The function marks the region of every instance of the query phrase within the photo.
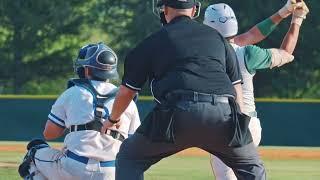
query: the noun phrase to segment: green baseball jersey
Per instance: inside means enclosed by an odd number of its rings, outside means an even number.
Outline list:
[[[268,68],[271,66],[272,60],[272,54],[270,50],[268,49],[264,49],[257,46],[251,45],[244,47],[244,58],[245,64],[247,69],[250,74],[254,74],[255,73],[257,69],[263,69]]]
[[[269,68],[271,65],[272,59],[272,55],[270,50],[260,48],[256,46],[251,45],[249,46],[245,46],[241,47],[235,44],[231,44],[236,52],[237,58],[239,62],[240,69],[243,80],[242,88],[243,94],[243,103],[244,107],[243,112],[251,116],[256,116],[256,109],[254,99],[254,93],[253,78],[257,69],[262,69]]]

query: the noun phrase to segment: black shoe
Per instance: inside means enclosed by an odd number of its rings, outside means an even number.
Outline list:
[[[22,163],[19,166],[18,171],[20,175],[22,178],[26,178],[31,176],[33,175],[29,173],[31,163],[35,161],[34,160],[35,154],[37,150],[42,148],[49,147],[49,146],[44,140],[40,139],[33,139],[28,143],[27,148],[28,151],[24,158]]]
[[[19,175],[23,178],[25,178],[30,175],[29,168],[30,170],[30,166],[33,160],[33,153],[29,151],[28,151],[24,158],[22,163],[20,164],[18,169]]]

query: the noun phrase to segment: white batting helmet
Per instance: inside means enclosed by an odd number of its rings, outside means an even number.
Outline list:
[[[215,29],[221,34],[225,37],[230,37],[235,36],[238,32],[238,23],[234,12],[232,8],[228,5],[224,3],[218,3],[220,4],[215,4],[211,5],[206,9],[203,23]]]

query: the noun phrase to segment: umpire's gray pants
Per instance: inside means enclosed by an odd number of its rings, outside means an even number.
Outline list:
[[[198,147],[220,158],[226,164],[231,167],[239,180],[262,180],[266,179],[265,170],[256,148],[253,143],[240,147],[230,147],[228,146],[233,136],[234,131],[233,124],[234,122],[231,118],[231,110],[229,104],[221,103],[212,104],[210,103],[179,102],[176,106],[180,109],[175,113],[175,143],[157,143],[149,141],[144,135],[137,133],[124,141],[117,156],[116,167],[116,180],[143,180],[144,172],[152,165],[164,158],[191,147]]]

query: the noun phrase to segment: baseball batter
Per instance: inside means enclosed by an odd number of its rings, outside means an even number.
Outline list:
[[[288,0],[285,6],[269,18],[258,24],[244,34],[238,35],[238,25],[236,17],[232,9],[228,5],[223,3],[211,5],[206,9],[205,15],[203,23],[215,29],[223,35],[232,45],[237,55],[243,79],[243,83],[242,87],[243,91],[243,104],[242,111],[247,115],[251,116],[251,120],[249,126],[253,139],[255,145],[258,146],[261,139],[261,128],[259,118],[258,120],[254,99],[253,78],[257,69],[262,69],[279,67],[294,60],[292,54],[295,48],[297,41],[300,27],[302,23],[309,11],[305,3],[303,2],[297,2],[294,0]],[[293,14],[290,28],[285,37],[280,48],[265,49],[252,45],[266,38],[276,27],[282,20],[292,14]],[[237,179],[232,170],[232,169],[225,165],[220,159],[215,156],[211,155],[211,166],[217,180],[232,180]]]
[[[80,49],[78,58],[75,63],[76,70],[80,78],[69,81],[69,88],[61,94],[52,107],[43,134],[46,140],[51,140],[62,136],[67,129],[69,131],[64,140],[64,147],[63,151],[50,148],[47,143],[42,140],[35,140],[30,142],[27,147],[28,153],[19,169],[20,175],[26,179],[50,179],[55,180],[74,179],[80,179],[87,180],[91,179],[100,180],[115,180],[115,159],[122,141],[135,131],[140,124],[140,121],[137,108],[134,102],[132,101],[121,117],[121,121],[125,123],[120,127],[109,130],[104,134],[100,133],[102,122],[108,117],[112,107],[117,89],[113,84],[109,83],[109,79],[117,78],[117,56],[110,48],[102,43],[88,45]]]

